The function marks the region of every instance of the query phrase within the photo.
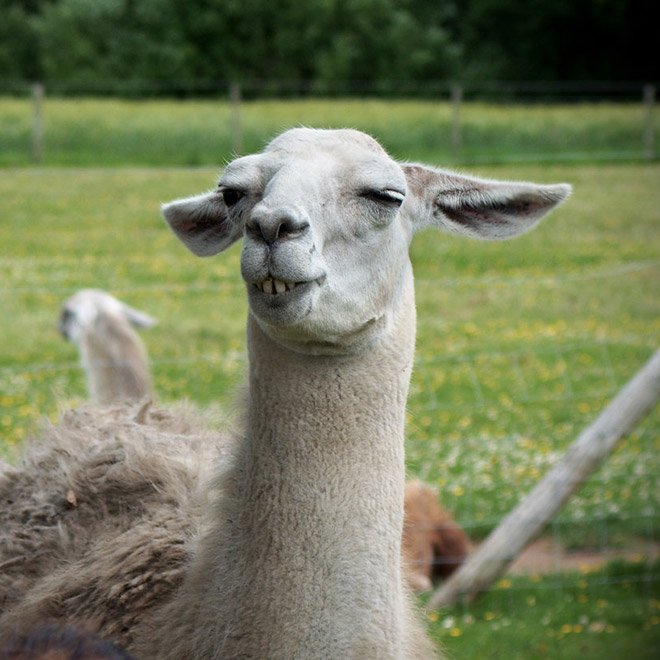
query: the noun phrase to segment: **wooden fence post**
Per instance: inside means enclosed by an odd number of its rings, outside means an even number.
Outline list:
[[[643,141],[645,158],[651,160],[655,157],[654,138],[653,113],[656,93],[655,86],[651,84],[646,84],[643,89],[643,99],[645,110],[645,123]]]
[[[44,86],[42,83],[34,83],[32,86],[32,94],[34,106],[33,115],[32,138],[32,158],[33,164],[37,165],[41,163],[43,155],[43,110]]]
[[[460,156],[462,145],[461,123],[460,114],[461,105],[463,97],[463,87],[458,84],[452,84],[451,89],[452,121],[451,143],[452,155],[454,159],[458,159]]]
[[[605,459],[624,435],[653,408],[660,396],[660,351],[657,351],[611,402],[592,424],[584,431],[540,482],[507,516],[463,566],[450,577],[430,598],[428,608],[439,608],[460,601],[471,601],[499,578],[524,547],[539,533],[570,497]]]
[[[230,127],[232,139],[232,147],[234,156],[241,154],[242,145],[241,124],[241,92],[240,85],[236,82],[231,82],[229,91],[231,111],[231,116]]]

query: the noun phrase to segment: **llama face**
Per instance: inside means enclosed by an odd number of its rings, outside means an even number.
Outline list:
[[[86,333],[92,331],[99,318],[103,316],[115,318],[125,319],[136,327],[147,328],[153,326],[156,322],[152,317],[125,304],[106,292],[98,289],[82,289],[72,296],[63,303],[58,324],[58,328],[65,339],[79,345]]]
[[[218,253],[243,236],[241,272],[247,288],[251,313],[265,332],[273,338],[302,352],[347,353],[387,334],[404,298],[411,302],[412,276],[407,250],[414,231],[430,226],[479,238],[505,239],[527,231],[571,192],[568,185],[539,186],[534,184],[490,181],[420,165],[396,163],[371,137],[354,130],[292,129],[275,138],[261,154],[239,158],[228,165],[215,191],[164,205],[164,217],[184,244],[201,257]]]
[[[65,338],[73,343],[78,344],[83,336],[93,325],[98,317],[99,311],[106,308],[117,312],[120,303],[104,292],[97,290],[86,289],[78,292],[65,301],[62,307],[58,326],[60,331]]]
[[[358,140],[337,140],[337,134],[310,135],[309,131],[291,131],[275,140],[259,158],[239,159],[227,167],[218,188],[226,203],[229,223],[244,224],[241,272],[246,283],[251,312],[268,334],[301,350],[315,352],[342,352],[377,339],[387,326],[394,298],[401,289],[400,279],[409,273],[407,252],[411,231],[399,212],[407,191],[406,180],[400,167],[390,159],[375,141],[358,132]]]

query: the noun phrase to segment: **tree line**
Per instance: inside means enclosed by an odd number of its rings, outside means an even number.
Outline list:
[[[538,80],[561,81],[589,80],[628,81],[653,80],[657,77],[657,58],[652,49],[655,33],[649,0],[404,0],[149,0],[0,0],[0,79],[70,81],[122,80],[127,81],[304,80],[319,84],[346,81],[402,81],[420,83],[443,80]]]

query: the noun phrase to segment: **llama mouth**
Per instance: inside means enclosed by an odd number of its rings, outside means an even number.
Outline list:
[[[275,296],[281,295],[294,290],[305,285],[310,285],[314,283],[321,285],[326,276],[322,276],[314,280],[306,281],[298,281],[298,282],[282,280],[273,277],[269,277],[259,282],[255,282],[253,285],[257,290],[265,294]]]
[[[292,290],[305,282],[293,282],[280,280],[275,278],[270,277],[253,285],[260,291],[266,294],[275,295],[281,294]]]

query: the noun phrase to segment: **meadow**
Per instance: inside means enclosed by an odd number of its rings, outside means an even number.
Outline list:
[[[49,97],[48,92],[43,103],[43,165],[130,165],[193,166],[216,165],[236,148],[235,131],[240,126],[242,152],[258,151],[268,139],[285,128],[301,124],[319,127],[352,127],[374,133],[394,157],[439,162],[497,163],[504,162],[638,159],[644,156],[643,136],[647,126],[648,110],[640,103],[507,104],[477,102],[465,103],[460,108],[461,142],[460,153],[452,150],[453,110],[446,97],[435,100],[352,99],[331,101],[322,99],[250,100],[241,102],[238,123],[226,99],[171,101]],[[33,105],[31,99],[0,97],[0,166],[31,164]],[[656,112],[650,123],[656,135],[660,134],[660,118]]]
[[[413,242],[419,324],[417,356],[408,409],[407,453],[409,472],[437,486],[446,505],[476,540],[483,538],[529,489],[658,346],[660,335],[658,308],[660,169],[659,163],[534,163],[535,140],[554,145],[551,122],[545,136],[540,118],[530,147],[520,130],[515,138],[528,147],[528,164],[473,165],[472,171],[487,177],[573,183],[574,196],[532,233],[510,243],[481,243],[428,232]],[[0,100],[0,118],[15,116],[15,124],[0,122],[2,139],[11,149],[0,148],[0,271],[0,456],[13,460],[43,414],[55,420],[60,409],[85,399],[85,386],[74,349],[57,335],[56,322],[61,301],[81,287],[101,287],[160,319],[156,327],[144,333],[161,401],[188,398],[201,405],[231,406],[246,365],[244,338],[245,303],[238,268],[237,245],[224,255],[203,261],[192,258],[165,228],[158,212],[159,202],[209,189],[232,148],[217,136],[228,118],[210,103],[155,104],[148,121],[139,102],[131,115],[128,102],[106,101],[62,102],[61,117],[70,123],[66,140],[47,129],[46,167],[29,167],[18,157],[20,100]],[[428,615],[433,632],[455,657],[652,658],[660,640],[660,567],[641,556],[631,562],[558,575],[508,576],[478,603]],[[633,431],[552,524],[547,533],[567,548],[607,548],[658,542],[658,412],[654,413]],[[404,121],[394,127],[384,111],[319,105],[317,120],[311,111],[290,123],[335,125],[345,112],[347,124],[371,130],[399,157],[447,164],[449,149],[430,107],[404,106],[418,132],[410,137]],[[285,124],[286,111],[273,102],[259,119],[243,113],[246,149],[258,145]],[[488,130],[515,125],[518,109],[488,108],[474,116]],[[574,107],[575,132],[588,125],[588,113]],[[531,110],[547,118],[557,109],[540,106]],[[609,108],[611,125],[623,124]]]

